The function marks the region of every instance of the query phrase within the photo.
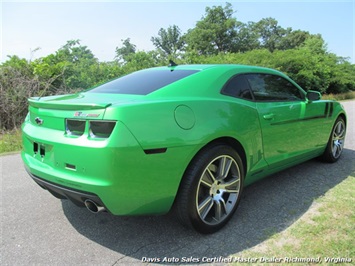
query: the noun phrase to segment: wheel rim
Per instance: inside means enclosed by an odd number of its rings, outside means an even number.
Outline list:
[[[344,121],[340,120],[341,121],[338,121],[333,130],[332,139],[332,154],[335,159],[339,158],[342,152],[344,144],[345,132],[346,132],[345,125]]]
[[[197,190],[196,199],[196,204],[198,215],[204,223],[211,225],[217,225],[226,219],[233,210],[237,202],[240,189],[240,170],[235,160],[231,156],[223,155],[212,160],[204,170],[200,178]]]

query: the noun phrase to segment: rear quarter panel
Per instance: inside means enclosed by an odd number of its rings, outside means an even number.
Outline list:
[[[202,148],[212,141],[224,137],[228,137],[237,140],[243,147],[245,151],[247,162],[247,172],[250,174],[265,166],[262,153],[262,142],[260,126],[256,109],[255,108],[255,103],[222,95],[219,99],[205,98],[181,98],[178,100],[164,100],[133,104],[115,109],[114,107],[110,108],[106,111],[105,118],[110,119],[116,118],[126,125],[143,149],[152,149],[167,148],[167,153],[174,151],[175,153],[166,164],[173,165],[173,169],[176,169],[176,185],[180,182],[184,172],[192,159]],[[191,110],[191,115],[186,118],[189,124],[193,119],[193,126],[187,130],[183,128],[176,122],[176,111],[179,106],[184,106]]]

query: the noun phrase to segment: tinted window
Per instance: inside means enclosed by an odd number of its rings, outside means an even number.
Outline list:
[[[249,82],[251,88],[254,96],[255,100],[260,101],[295,101],[304,99],[304,97],[300,90],[290,82],[282,77],[274,75],[262,74],[247,74],[246,77]]]
[[[148,94],[163,87],[188,76],[194,73],[198,72],[198,70],[172,70],[174,71],[168,70],[155,70],[141,71],[135,72],[99,86],[87,92],[100,93],[130,94],[144,95]]]
[[[223,94],[239,98],[250,99],[252,99],[251,90],[250,92],[250,87],[247,80],[244,76],[245,75],[239,75],[232,77],[226,84],[222,90]]]

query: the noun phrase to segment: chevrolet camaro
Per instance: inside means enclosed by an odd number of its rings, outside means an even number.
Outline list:
[[[272,69],[241,65],[172,65],[147,69],[132,73],[91,89],[76,94],[29,98],[29,112],[22,126],[23,136],[22,158],[26,169],[35,182],[58,198],[70,200],[78,206],[85,206],[92,212],[106,211],[114,215],[141,215],[164,214],[172,210],[183,224],[202,233],[213,233],[220,229],[230,220],[240,201],[243,187],[276,172],[316,157],[328,162],[338,161],[343,149],[347,123],[344,108],[337,102],[322,99],[318,91],[305,91],[285,74]]]

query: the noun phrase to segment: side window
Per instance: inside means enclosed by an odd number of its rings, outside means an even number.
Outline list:
[[[296,101],[303,100],[304,97],[300,90],[296,87],[290,82],[282,77],[276,75],[262,74],[247,74],[246,78],[249,82],[252,91],[254,96],[255,100],[260,101]]]
[[[251,92],[250,87],[247,80],[244,76],[245,75],[238,75],[233,77],[226,83],[221,92],[226,95],[238,98],[246,99],[251,100],[253,99],[252,96]]]

